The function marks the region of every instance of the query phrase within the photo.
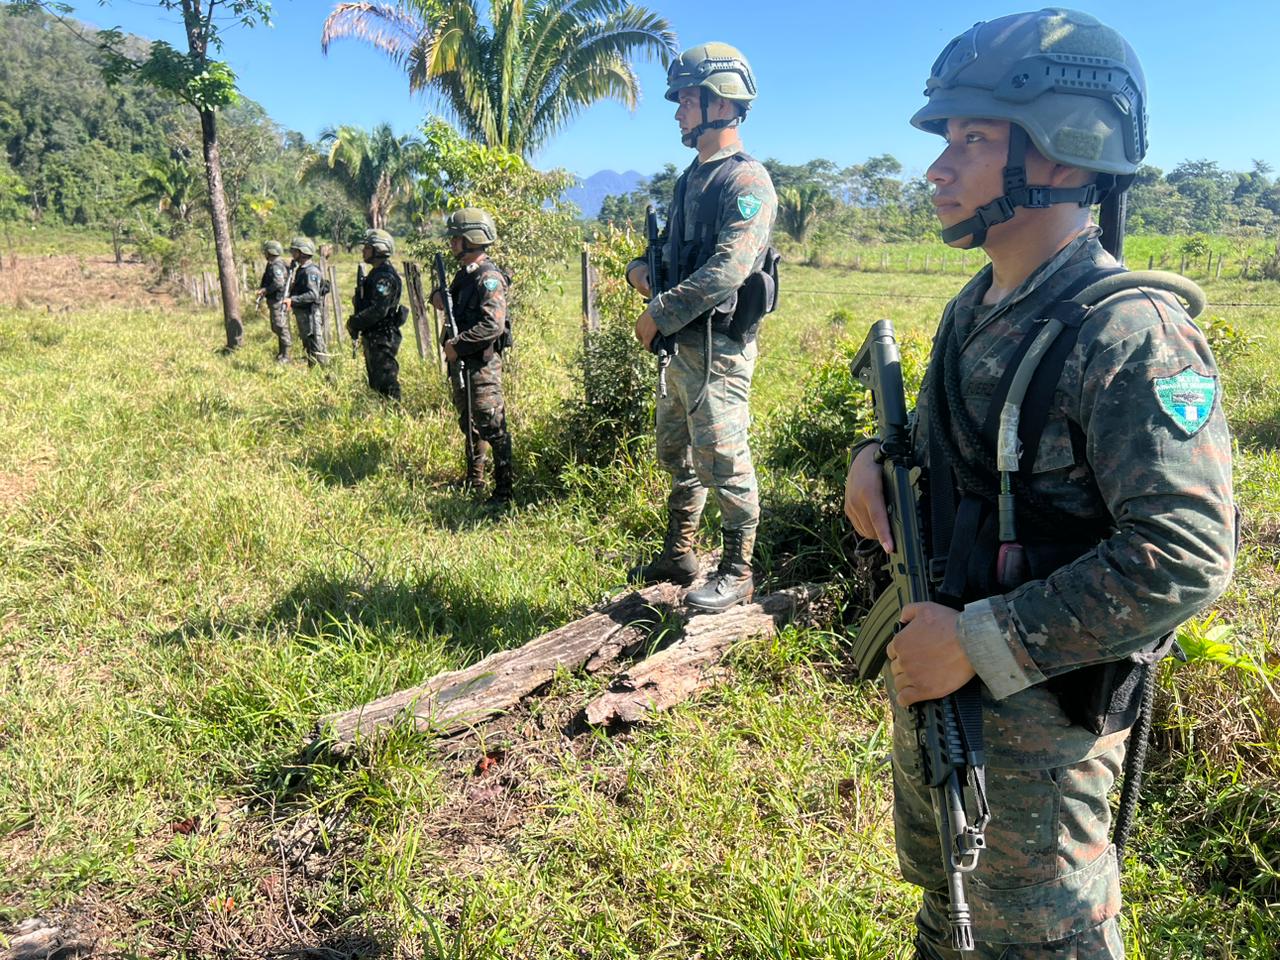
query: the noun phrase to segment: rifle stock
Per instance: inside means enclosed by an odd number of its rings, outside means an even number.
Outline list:
[[[464,428],[468,465],[475,459],[472,440],[473,422],[471,391],[471,373],[464,358],[459,357],[455,365],[455,370],[451,378],[456,387],[462,391],[465,399]],[[446,278],[443,258],[440,253],[435,253],[433,263],[433,269],[436,287],[440,292],[443,307],[442,311],[446,338],[452,340],[458,336],[458,332],[451,293]]]
[[[893,542],[887,565],[891,581],[860,626],[853,647],[853,660],[861,679],[874,678],[884,666],[887,646],[899,628],[898,618],[904,604],[933,600],[921,513],[920,468],[914,461],[899,351],[891,321],[881,320],[874,324],[851,364],[852,376],[872,391],[881,445],[885,495]],[[948,890],[952,946],[963,952],[974,950],[971,913],[965,892],[963,875],[975,869],[986,840],[983,831],[989,816],[986,805],[980,732],[980,705],[976,686],[942,699],[920,703],[912,707],[925,784],[931,788]],[[975,816],[971,824],[965,792],[972,793]]]

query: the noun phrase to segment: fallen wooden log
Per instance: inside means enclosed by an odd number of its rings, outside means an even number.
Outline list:
[[[618,675],[607,690],[591,702],[583,712],[586,722],[594,726],[607,726],[640,721],[686,700],[723,678],[726,672],[721,662],[733,644],[747,638],[772,635],[779,626],[801,615],[823,591],[818,585],[805,585],[768,595],[754,603],[733,608],[721,614],[691,616],[685,624],[682,636],[673,643]]]
[[[96,932],[90,929],[80,929],[74,926],[64,926],[37,916],[19,924],[6,952],[0,954],[0,960],[70,960],[91,955],[95,950],[98,938]]]
[[[338,754],[346,751],[359,739],[396,723],[410,722],[419,730],[448,736],[508,710],[554,677],[558,670],[576,671],[587,665],[604,665],[629,647],[643,643],[652,628],[678,604],[683,591],[668,582],[618,596],[586,616],[540,636],[518,648],[496,652],[468,668],[440,674],[422,684],[321,720],[318,733]]]

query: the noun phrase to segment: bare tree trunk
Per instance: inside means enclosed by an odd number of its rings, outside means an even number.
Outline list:
[[[215,113],[209,109],[201,109],[200,114],[203,151],[208,189],[211,215],[222,300],[227,349],[236,349],[242,344],[243,328],[240,315],[234,256],[226,199],[222,179]]]

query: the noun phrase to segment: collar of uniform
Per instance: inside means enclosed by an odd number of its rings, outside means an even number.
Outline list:
[[[464,269],[467,274],[472,274],[479,270],[487,258],[483,253],[474,260],[469,263],[465,264]]]
[[[709,157],[704,161],[698,161],[696,166],[703,167],[737,154],[743,152],[743,147],[741,143],[737,143],[726,146]]]
[[[1055,292],[1064,285],[1053,281],[1059,278],[1070,284],[1074,279],[1076,271],[1069,269],[1079,261],[1088,261],[1091,267],[1096,261],[1094,246],[1100,248],[1096,238],[1101,234],[1100,228],[1091,223],[1057,253],[1034,271],[1019,287],[993,306],[966,336],[962,349],[984,328],[1013,307],[1026,301],[1039,292],[1047,295],[1041,299],[1050,300]],[[967,284],[953,302],[956,310],[975,311],[990,286],[993,266],[988,265]]]

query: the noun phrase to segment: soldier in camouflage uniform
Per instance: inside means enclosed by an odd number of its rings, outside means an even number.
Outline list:
[[[512,445],[506,422],[502,384],[503,352],[511,343],[507,296],[510,279],[489,257],[487,251],[497,239],[496,227],[490,214],[478,208],[467,208],[450,213],[445,225],[452,252],[461,264],[449,287],[458,335],[442,342],[453,386],[453,399],[463,432],[467,433],[467,392],[457,385],[457,365],[461,360],[469,374],[471,422],[468,448],[470,453],[464,484],[479,489],[484,483],[485,443],[493,452],[494,488],[488,504],[497,508],[508,504],[513,494]],[[432,299],[438,309],[444,309],[441,291],[433,290]]]
[[[269,312],[271,329],[278,339],[276,363],[289,363],[292,340],[289,324],[288,308],[283,304],[287,293],[289,267],[284,262],[282,245],[276,240],[264,242],[262,249],[267,261],[256,296],[265,299]]]
[[[299,236],[291,240],[291,251],[293,258],[293,280],[288,297],[283,303],[284,309],[293,309],[309,365],[314,366],[327,364],[329,358],[325,341],[325,318],[323,308],[323,277],[319,266],[313,262],[315,247],[310,239]]]
[[[353,341],[360,341],[364,354],[368,384],[374,390],[393,400],[401,400],[397,355],[402,338],[399,328],[405,320],[401,306],[402,281],[389,259],[394,253],[394,240],[386,230],[370,229],[362,237],[362,259],[372,267],[353,296],[354,313],[347,321],[347,329]]]
[[[1002,578],[994,520],[982,521],[968,564],[955,564],[964,593],[955,604],[910,604],[900,615],[905,625],[889,645],[885,678],[894,706],[895,838],[903,876],[925,891],[917,919],[917,958],[960,957],[948,935],[947,896],[930,792],[924,785],[910,704],[940,698],[979,678],[991,818],[977,868],[965,881],[980,958],[1122,958],[1120,883],[1108,796],[1124,760],[1128,717],[1115,729],[1086,720],[1080,705],[1102,689],[1108,669],[1160,657],[1165,637],[1221,594],[1233,569],[1235,532],[1230,443],[1213,355],[1180,303],[1166,292],[1131,281],[1130,288],[1091,305],[1050,389],[1043,392],[1044,427],[1013,473],[1016,528],[1030,567],[1022,576]],[[951,466],[959,498],[974,490],[989,519],[998,486],[986,422],[990,402],[1018,347],[1070,293],[1119,265],[1100,245],[1088,208],[1102,193],[1126,188],[1146,151],[1145,81],[1133,50],[1119,34],[1084,13],[1044,10],[977,24],[948,47],[936,63],[914,126],[944,136],[948,144],[927,172],[946,243],[959,248],[984,247],[991,261],[946,308],[916,409],[913,445],[935,495]],[[851,462],[844,509],[859,533],[892,547],[876,443],[870,442]],[[1072,81],[1082,62],[1099,82],[1093,88]],[[941,583],[951,582],[953,545]]]
[[[636,323],[636,337],[648,348],[659,334],[677,346],[668,374],[668,394],[657,401],[656,430],[658,461],[672,476],[666,537],[660,555],[628,572],[631,582],[691,584],[697,573],[694,540],[709,488],[715,491],[723,523],[721,561],[708,582],[685,599],[691,607],[714,613],[751,599],[754,584],[751,561],[759,518],[757,483],[747,440],[750,386],[757,356],[756,324],[734,325],[736,296],[767,252],[777,206],[774,188],[765,167],[744,152],[738,129],[756,95],[755,79],[743,54],[725,43],[708,43],[686,50],[669,68],[666,99],[680,104],[675,114],[684,144],[699,154],[678,183],[661,255],[670,287],[651,296],[651,279],[642,258],[629,263],[626,280],[651,301]],[[702,199],[718,190],[719,201],[706,217]]]

